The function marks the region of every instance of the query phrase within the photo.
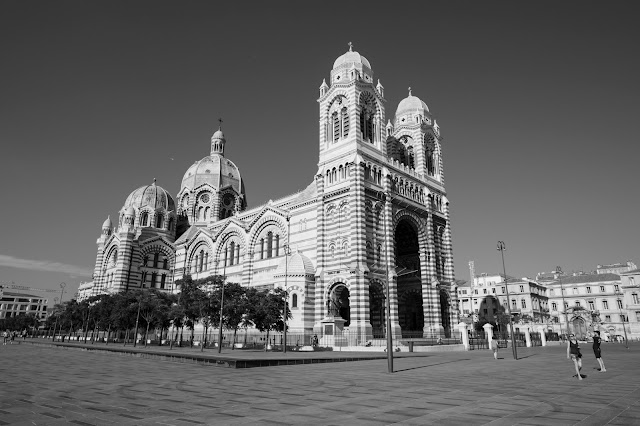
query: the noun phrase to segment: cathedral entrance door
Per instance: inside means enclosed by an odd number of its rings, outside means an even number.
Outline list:
[[[328,310],[329,315],[340,317],[346,321],[344,326],[349,326],[350,322],[350,299],[349,301],[350,294],[348,288],[342,284],[338,284],[332,289],[330,294]]]
[[[401,219],[395,230],[395,266],[397,277],[397,294],[402,296],[398,300],[398,315],[401,332],[403,337],[422,337],[424,322],[422,290],[422,285],[420,277],[420,265],[418,235],[415,224],[409,219]]]

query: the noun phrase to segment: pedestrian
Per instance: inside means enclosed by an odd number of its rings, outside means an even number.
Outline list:
[[[601,355],[601,344],[600,331],[596,331],[594,332],[593,341],[593,350],[600,367],[598,370],[601,372],[606,372],[606,369],[603,361]]]
[[[3,345],[6,345],[7,343],[7,339],[8,341],[9,334],[8,330],[5,330],[3,333]]]
[[[15,330],[11,332],[10,333],[10,344],[13,344],[14,339],[15,341],[16,334],[17,334]]]
[[[492,336],[490,343],[491,346],[490,347],[493,351],[493,355],[495,360],[499,359],[498,358],[498,341]]]
[[[573,361],[576,373],[577,374],[573,376],[578,378],[578,380],[582,380],[582,376],[580,372],[582,368],[582,362],[581,360],[582,356],[578,342],[574,334],[570,334],[569,339],[567,343],[567,359],[571,359]]]
[[[317,347],[318,345],[318,339],[317,335],[314,335],[312,339],[312,345],[313,347]]]

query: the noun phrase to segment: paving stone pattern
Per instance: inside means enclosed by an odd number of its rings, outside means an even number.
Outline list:
[[[185,364],[104,353],[23,344],[0,346],[0,424],[24,425],[140,425],[235,424],[378,425],[395,424],[420,425],[640,425],[640,344],[632,344],[628,351],[623,345],[610,344],[602,346],[607,372],[596,371],[597,362],[586,347],[583,373],[588,376],[581,382],[573,378],[573,364],[566,359],[566,349],[560,345],[518,349],[521,359],[515,361],[508,350],[501,351],[499,360],[494,360],[490,351],[432,353],[395,359],[395,374],[388,374],[386,359],[363,361],[280,366],[245,369],[217,368],[209,365]]]

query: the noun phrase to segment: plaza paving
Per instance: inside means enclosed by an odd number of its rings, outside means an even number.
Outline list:
[[[580,382],[573,377],[573,365],[566,358],[566,348],[559,345],[518,349],[520,360],[513,360],[510,350],[502,350],[497,362],[488,351],[425,353],[395,359],[395,374],[388,374],[386,359],[239,369],[221,368],[199,364],[185,364],[106,353],[25,344],[0,346],[1,371],[0,382],[0,424],[101,424],[136,425],[245,424],[375,425],[379,424],[446,425],[640,425],[640,343],[628,350],[621,344],[605,344],[602,351],[608,371],[602,374],[595,369],[597,363],[588,347],[584,347],[586,379]]]

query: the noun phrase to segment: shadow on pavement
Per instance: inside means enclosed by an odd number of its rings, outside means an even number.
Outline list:
[[[412,370],[426,368],[441,365],[452,363],[454,363],[464,361],[468,361],[471,359],[459,359],[461,360],[457,360],[444,362],[433,364],[415,367],[403,369],[396,369],[395,372],[399,372]]]

